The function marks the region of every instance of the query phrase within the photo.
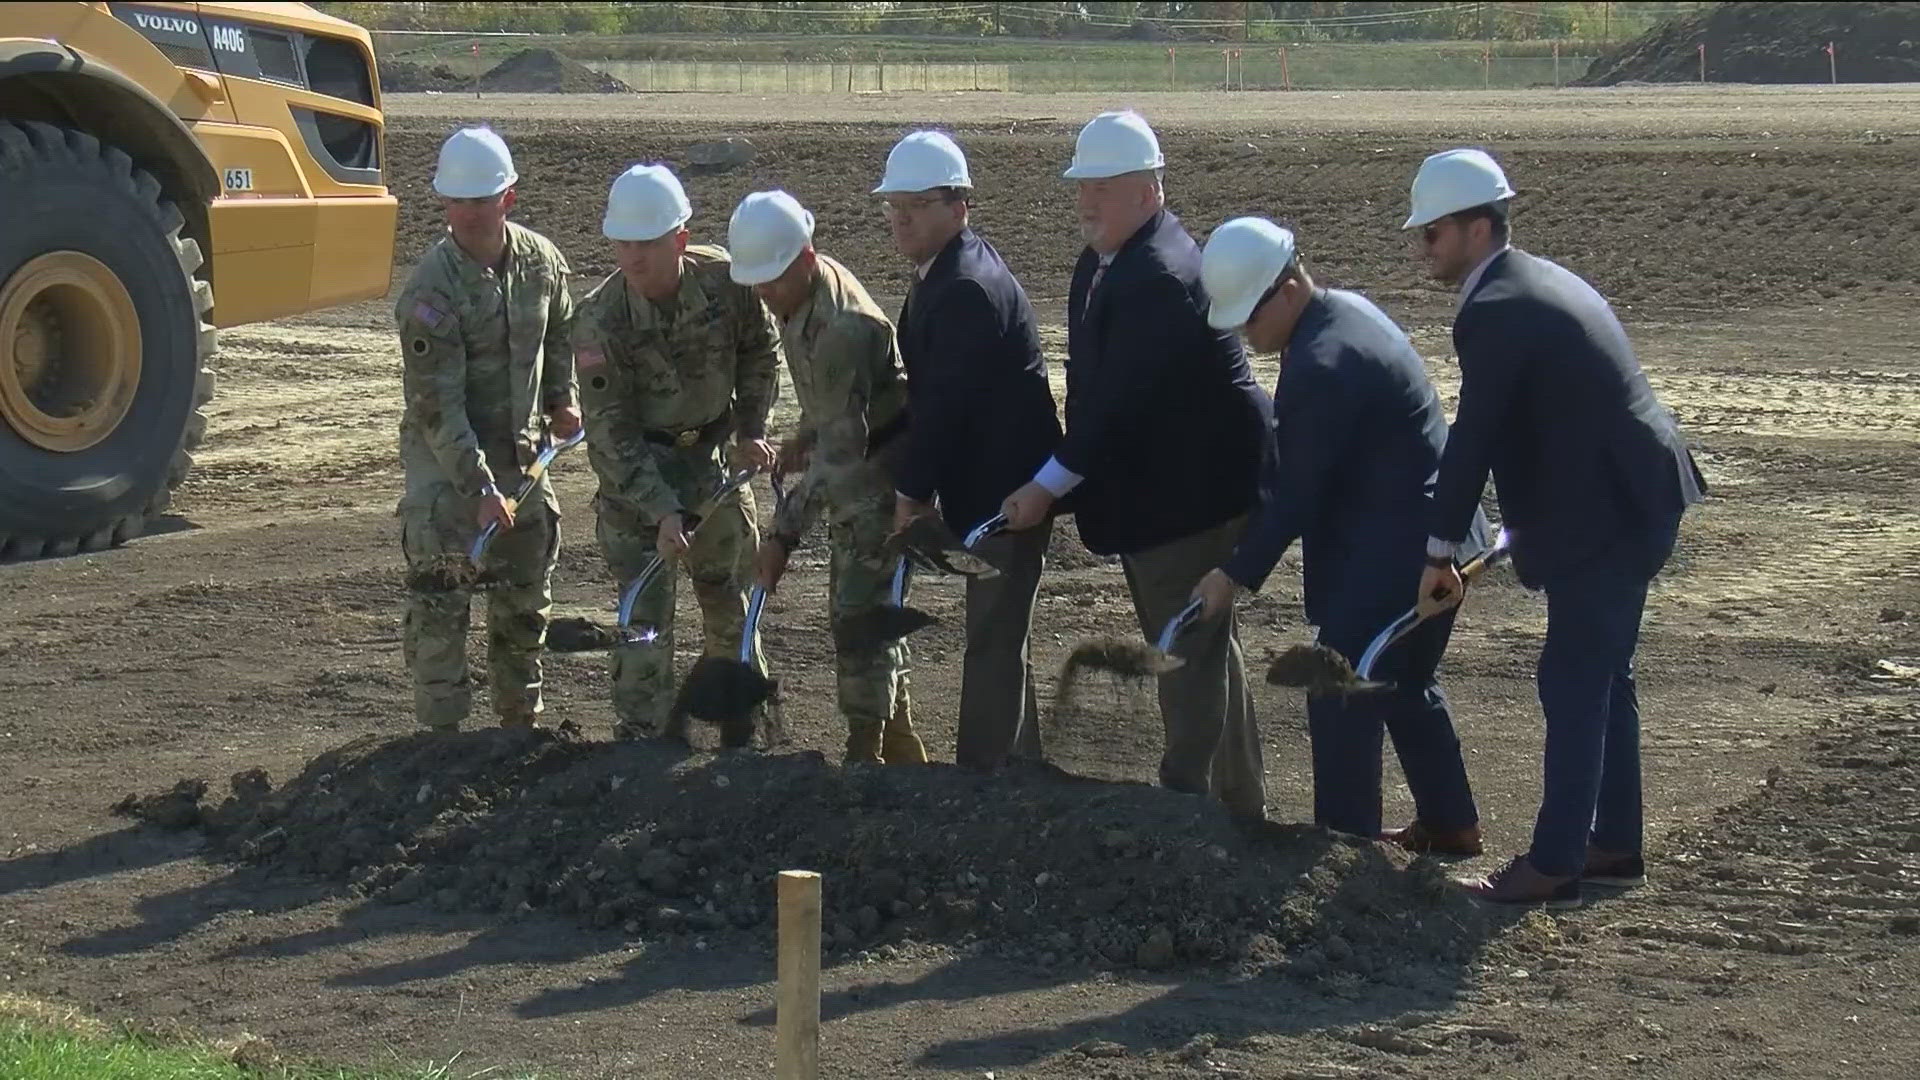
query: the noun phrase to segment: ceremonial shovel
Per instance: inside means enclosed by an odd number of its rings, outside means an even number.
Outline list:
[[[1363,653],[1358,666],[1350,666],[1343,655],[1319,643],[1291,646],[1270,664],[1266,679],[1270,684],[1305,688],[1311,696],[1340,696],[1384,690],[1393,687],[1393,682],[1373,679],[1373,672],[1383,654],[1425,620],[1416,605],[1380,631]],[[1505,561],[1510,553],[1509,533],[1503,527],[1490,548],[1460,568],[1461,580],[1470,583],[1485,571]]]

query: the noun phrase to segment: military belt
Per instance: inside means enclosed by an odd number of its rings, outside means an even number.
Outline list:
[[[721,441],[730,433],[733,423],[732,413],[730,408],[714,420],[699,426],[678,431],[652,430],[642,432],[642,437],[649,442],[659,446],[683,449]]]

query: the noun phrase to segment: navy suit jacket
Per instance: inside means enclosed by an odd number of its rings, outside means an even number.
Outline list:
[[[1417,351],[1401,330],[1372,303],[1355,293],[1322,289],[1304,308],[1285,349],[1274,399],[1279,468],[1256,521],[1224,569],[1238,583],[1257,590],[1295,538],[1302,541],[1305,614],[1311,623],[1365,634],[1404,611],[1421,575],[1435,477],[1448,432],[1444,410]],[[1486,523],[1478,511],[1461,558],[1470,558],[1486,545]]]
[[[1515,249],[1494,257],[1456,318],[1453,335],[1462,377],[1459,405],[1440,470],[1432,535],[1448,541],[1464,536],[1489,473],[1495,480],[1503,521],[1512,534],[1514,567],[1525,585],[1549,588],[1590,564],[1642,550],[1649,535],[1670,528],[1687,507],[1703,499],[1706,485],[1672,416],[1660,405],[1612,308],[1586,281],[1554,263]]]
[[[1027,295],[991,245],[966,228],[945,246],[910,293],[897,323],[897,336],[908,378],[910,423],[906,449],[895,472],[898,491],[923,502],[938,497],[944,521],[961,535],[998,511],[1005,498],[1032,478],[1059,442],[1061,430],[1041,348],[1035,316]]]
[[[1073,493],[1073,508],[1082,542],[1097,554],[1134,553],[1203,531],[1250,510],[1271,464],[1272,446],[1268,397],[1255,383],[1236,334],[1209,328],[1205,317],[1209,302],[1200,282],[1201,250],[1172,213],[1161,210],[1120,247],[1088,299],[1098,259],[1090,248],[1082,253],[1069,292],[1066,433],[1055,455],[1063,466],[1084,477]]]

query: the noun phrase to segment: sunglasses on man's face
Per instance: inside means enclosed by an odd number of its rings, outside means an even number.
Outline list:
[[[1424,244],[1430,246],[1435,243],[1441,234],[1441,226],[1445,219],[1443,221],[1429,224],[1422,227],[1421,236]]]

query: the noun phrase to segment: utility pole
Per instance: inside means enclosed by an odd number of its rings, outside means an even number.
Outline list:
[[[1243,12],[1243,43],[1250,42],[1251,16],[1253,3],[1249,0],[1245,0],[1242,4]]]

